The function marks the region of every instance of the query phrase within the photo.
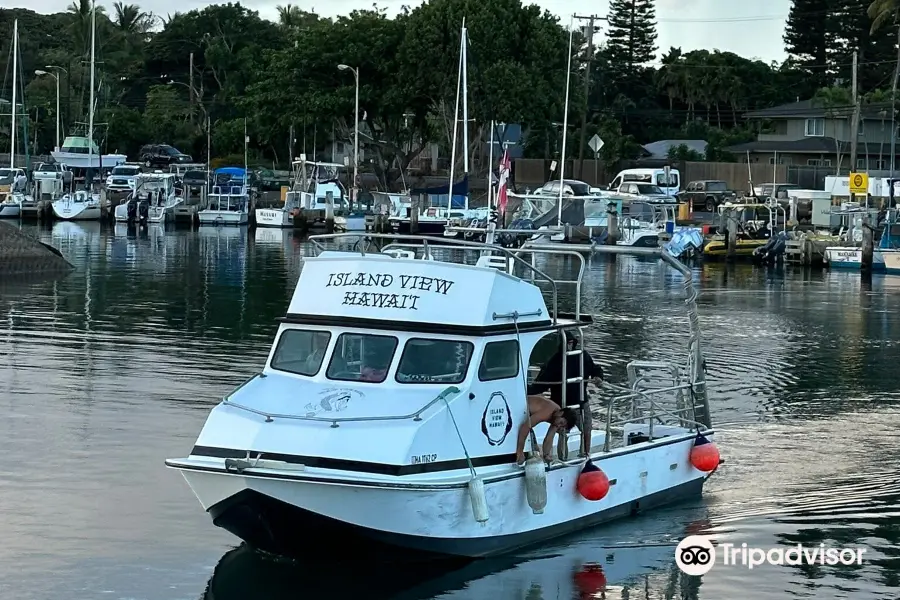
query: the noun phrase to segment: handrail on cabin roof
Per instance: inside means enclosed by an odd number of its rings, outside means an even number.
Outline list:
[[[497,245],[476,241],[442,238],[438,247],[450,246],[457,250],[482,252],[486,251],[499,252],[515,262],[520,263],[540,278],[549,282],[552,287],[552,317],[554,325],[558,324],[558,284],[564,281],[554,279],[536,267],[533,261],[529,262],[519,256],[522,249],[511,250]],[[392,243],[386,244],[383,249],[393,246],[420,247],[424,249],[426,256],[430,255],[429,243],[436,240],[427,236],[408,234],[383,234],[367,233],[363,235],[352,233],[314,235],[308,238],[319,252],[328,250],[319,242],[356,238],[360,255],[365,256],[366,252],[365,247],[373,239],[391,240]],[[550,250],[531,251],[533,259],[535,253],[548,254],[563,254],[575,257],[581,262],[576,282],[576,320],[580,319],[581,295],[581,284],[585,268],[585,258],[578,252],[554,248]],[[412,240],[420,243],[407,243],[397,240]],[[359,241],[365,241],[366,245],[359,245]]]

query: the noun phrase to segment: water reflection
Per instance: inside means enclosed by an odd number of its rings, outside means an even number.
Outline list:
[[[228,552],[221,558],[206,588],[203,600],[274,600],[296,598],[299,590],[315,598],[426,599],[456,600],[494,598],[517,598],[525,600],[610,598],[625,599],[681,598],[687,600],[697,598],[697,581],[680,573],[672,560],[676,541],[687,534],[684,526],[661,522],[657,517],[647,516],[559,540],[532,551],[476,561],[436,561],[402,565],[373,563],[350,565],[340,561],[297,562],[263,555],[242,546]],[[706,509],[684,505],[671,509],[682,518],[702,517]],[[703,529],[702,520],[692,522],[686,530]]]
[[[47,228],[25,227],[59,249],[77,269],[57,281],[0,282],[0,401],[7,410],[0,424],[6,460],[0,467],[0,590],[20,600],[43,600],[81,590],[82,596],[174,600],[199,596],[218,562],[206,596],[224,598],[351,597],[346,587],[361,584],[356,597],[386,598],[400,583],[411,597],[482,598],[570,598],[566,594],[589,594],[605,580],[605,598],[742,598],[818,597],[895,598],[900,578],[900,504],[896,365],[900,352],[900,314],[895,308],[900,278],[876,276],[866,285],[857,274],[714,264],[695,265],[717,441],[727,462],[710,481],[699,505],[667,508],[531,552],[436,574],[421,567],[369,573],[363,565],[301,567],[267,562],[242,550],[222,555],[236,540],[210,523],[181,477],[162,468],[162,459],[190,449],[212,403],[260,368],[310,247],[288,230],[205,229],[199,232],[155,227],[133,231],[87,222],[61,222]],[[584,304],[596,316],[586,346],[612,379],[622,381],[628,360],[642,358],[683,362],[688,342],[680,277],[657,263],[623,257],[587,260]],[[676,542],[688,532],[712,534],[718,541],[766,547],[803,543],[861,544],[870,551],[862,568],[804,568],[715,569],[701,579],[680,577],[669,557]],[[574,273],[578,260],[560,258],[539,263],[550,271]]]

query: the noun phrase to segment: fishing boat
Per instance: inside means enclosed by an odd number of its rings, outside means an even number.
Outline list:
[[[718,258],[727,257],[729,243],[727,231],[730,223],[736,233],[734,243],[734,257],[752,258],[759,250],[770,244],[777,227],[779,210],[784,216],[784,210],[777,202],[761,203],[736,203],[726,202],[718,207],[721,233],[714,234],[703,246],[703,257]]]
[[[859,271],[862,265],[863,253],[861,248],[863,233],[863,221],[864,211],[847,211],[846,215],[850,217],[850,226],[843,236],[848,244],[855,245],[838,245],[826,247],[824,251],[824,261],[830,269],[851,270]],[[871,270],[875,272],[896,272],[900,255],[900,220],[897,209],[891,209],[887,211],[878,243],[874,249]]]
[[[96,142],[85,136],[72,135],[65,138],[59,150],[50,151],[55,161],[66,165],[74,169],[91,169],[95,170],[108,169],[127,163],[127,155],[114,153],[108,154],[102,154]]]
[[[136,175],[134,191],[128,196],[127,202],[117,205],[114,212],[116,223],[152,223],[163,224],[169,221],[173,221],[175,208],[184,202],[184,198],[177,193],[176,185],[177,175],[173,173],[153,173]]]
[[[59,199],[51,203],[53,212],[56,218],[63,220],[100,220],[102,212],[101,207],[101,199],[99,194],[88,190],[78,190],[64,195]]]
[[[292,162],[292,187],[286,194],[284,206],[275,208],[256,208],[255,213],[256,224],[261,227],[293,227],[293,216],[301,211],[306,214],[311,225],[325,221],[327,212],[331,210],[333,214],[336,207],[343,208],[345,204],[346,193],[339,181],[339,170],[345,167],[339,164],[309,161],[302,158]]]
[[[218,168],[214,173],[215,184],[211,187],[207,197],[207,206],[198,213],[200,226],[237,225],[246,225],[249,220],[250,194],[248,179],[248,172],[245,168],[233,167]]]
[[[529,431],[526,392],[534,348],[542,341],[559,344],[569,334],[578,339],[594,320],[583,311],[581,296],[585,259],[579,251],[551,245],[524,246],[513,251],[488,243],[443,240],[451,251],[438,256],[426,236],[369,235],[335,234],[310,237],[318,255],[305,257],[299,280],[263,368],[213,408],[188,457],[168,459],[165,465],[180,471],[214,523],[263,551],[298,557],[321,555],[310,539],[340,539],[349,554],[361,548],[396,557],[481,557],[497,555],[701,493],[705,481],[719,465],[710,422],[692,272],[660,248],[600,247],[600,252],[658,257],[684,277],[689,341],[684,359],[631,360],[626,366],[627,382],[606,384],[603,424],[590,433],[590,445],[576,428],[564,434],[558,453],[545,464],[538,442],[548,431],[548,423],[535,424],[524,469],[515,460],[519,433]],[[576,274],[559,280],[532,266],[529,254],[543,264],[551,256],[577,261]],[[557,291],[572,289],[572,312],[560,310]],[[714,461],[697,462],[701,446],[714,451]],[[583,373],[567,375],[563,366],[563,381],[584,382]]]

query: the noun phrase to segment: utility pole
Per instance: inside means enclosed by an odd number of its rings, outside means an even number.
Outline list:
[[[857,168],[857,157],[859,132],[860,104],[860,98],[858,92],[858,79],[857,75],[858,65],[858,52],[854,49],[852,57],[852,86],[851,90],[854,107],[852,112],[850,139],[851,139],[851,149],[850,166],[851,172],[855,172]]]
[[[593,60],[593,43],[595,15],[591,15],[588,19],[589,23],[586,29],[587,44],[587,50],[584,87],[583,109],[579,150],[579,177],[583,179],[584,162],[584,151],[586,143],[586,125],[590,84],[591,71],[591,67]]]
[[[195,106],[194,83],[194,53],[191,51],[189,59],[189,82],[190,98],[191,120],[191,124],[193,125],[195,121]]]
[[[588,26],[582,29],[587,39],[587,49],[583,97],[583,107],[579,149],[578,157],[579,159],[579,177],[583,179],[584,161],[584,152],[586,144],[586,127],[589,99],[591,68],[594,52],[593,40],[594,34],[595,21],[600,20],[608,20],[604,17],[598,17],[597,15],[583,16],[575,15],[574,18],[580,20],[588,20]]]

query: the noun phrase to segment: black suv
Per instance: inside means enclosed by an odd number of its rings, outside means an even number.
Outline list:
[[[139,154],[139,161],[147,167],[166,167],[172,164],[185,163],[189,163],[193,160],[191,156],[183,153],[177,149],[169,145],[159,144],[151,144],[141,147]]]

